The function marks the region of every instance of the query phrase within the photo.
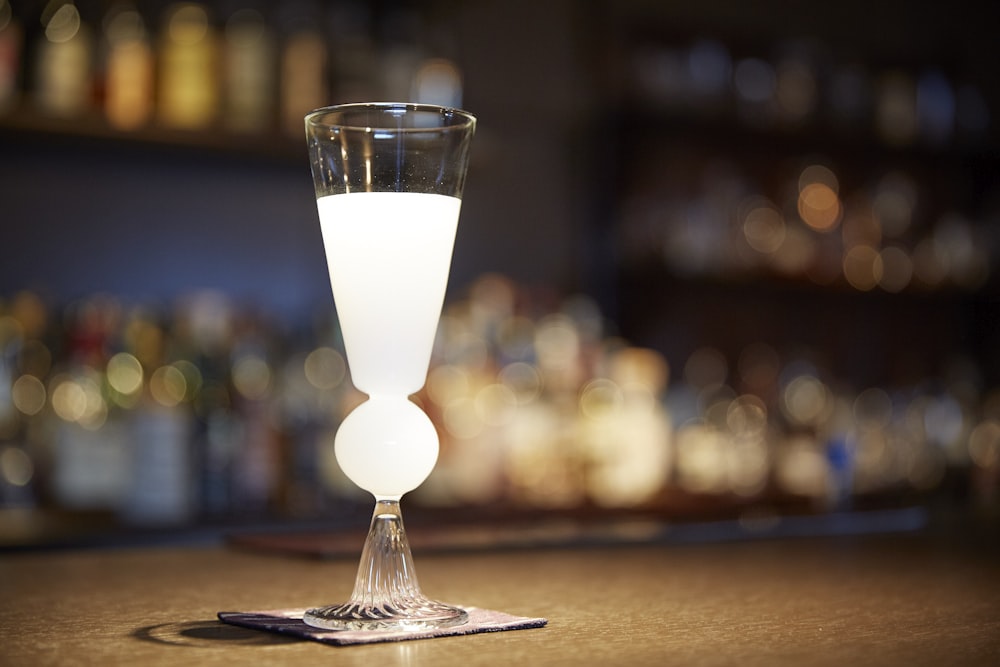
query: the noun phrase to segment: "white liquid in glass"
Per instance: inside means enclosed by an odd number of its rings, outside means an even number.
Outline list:
[[[356,387],[370,395],[406,396],[419,390],[424,384],[447,283],[461,203],[461,199],[438,194],[383,192],[360,192],[319,197],[317,203],[333,294],[343,331],[352,379]]]
[[[396,499],[420,485],[435,466],[439,445],[436,430],[426,414],[406,398],[424,385],[445,292],[461,203],[457,197],[417,193],[365,192],[324,196],[317,201],[333,293],[343,331],[353,384],[372,397],[347,416],[337,432],[335,443],[336,458],[347,476],[380,499]]]

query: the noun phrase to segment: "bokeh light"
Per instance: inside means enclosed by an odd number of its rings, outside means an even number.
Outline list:
[[[748,244],[756,251],[770,255],[778,251],[785,239],[786,227],[784,218],[779,210],[771,203],[762,199],[757,199],[751,204],[743,219],[743,233]]]
[[[73,2],[66,0],[51,0],[42,12],[42,21],[45,26],[45,36],[50,42],[57,43],[67,42],[77,35],[81,27],[81,19],[79,11]]]
[[[683,489],[695,493],[723,493],[728,489],[727,468],[727,442],[724,434],[702,422],[694,421],[681,426],[676,435],[676,470],[678,483]]]
[[[823,164],[817,163],[812,163],[803,168],[799,174],[798,179],[798,189],[800,193],[808,186],[817,184],[826,186],[829,190],[835,194],[839,193],[840,189],[839,179],[831,168]]]
[[[516,410],[518,403],[518,399],[514,391],[508,385],[496,383],[490,383],[480,389],[476,394],[474,400],[474,406],[476,413],[485,425],[495,428],[509,423],[516,418]]]
[[[840,201],[836,191],[827,184],[819,182],[810,182],[801,188],[798,199],[797,209],[800,217],[809,227],[817,231],[826,232],[834,229],[841,219],[842,209]]]
[[[318,389],[331,389],[336,387],[345,380],[347,370],[346,361],[338,351],[330,347],[322,346],[311,351],[304,360],[304,372],[307,379],[312,386]]]
[[[106,373],[108,384],[117,392],[126,396],[131,396],[136,394],[142,389],[144,378],[142,365],[136,357],[126,352],[121,352],[111,357],[108,361],[106,367]]]
[[[29,455],[19,447],[8,446],[0,450],[0,479],[10,485],[21,487],[28,485],[34,476],[34,465]]]
[[[14,405],[20,412],[29,416],[38,414],[45,405],[47,396],[45,387],[41,380],[32,375],[22,375],[16,379],[11,387],[11,398]]]
[[[465,399],[470,395],[472,387],[468,371],[462,367],[451,364],[442,364],[430,370],[426,383],[426,392],[428,396],[436,405],[444,407],[455,401]]]
[[[823,497],[827,495],[829,480],[826,458],[822,446],[813,438],[803,435],[790,438],[782,444],[778,457],[775,474],[780,485],[789,493],[809,497]]]
[[[532,402],[540,396],[543,385],[542,375],[536,367],[525,362],[514,362],[506,366],[500,371],[498,378],[502,384],[510,389],[518,404],[526,404]]]
[[[881,254],[874,248],[867,245],[858,245],[851,248],[845,253],[843,261],[843,275],[851,286],[861,291],[870,291],[879,284],[883,274],[883,268]]]
[[[56,414],[64,421],[76,423],[89,430],[97,430],[103,425],[107,417],[108,407],[104,399],[97,379],[91,374],[72,376],[63,374],[54,377],[50,385],[51,404]]]
[[[583,415],[590,418],[598,419],[620,411],[624,405],[625,397],[620,387],[613,381],[601,378],[596,378],[585,385],[580,394],[579,403],[580,409]]]
[[[262,357],[252,354],[248,354],[238,359],[233,365],[232,376],[233,385],[240,394],[249,399],[254,400],[265,398],[271,387],[271,381],[272,371],[267,361]]]
[[[466,396],[452,398],[444,407],[442,414],[443,426],[450,435],[460,440],[465,440],[474,438],[482,433],[485,426],[484,422],[476,408],[475,400]]]
[[[868,388],[860,393],[854,400],[853,411],[855,421],[862,430],[877,430],[887,428],[892,417],[892,401],[886,392],[879,388]]]
[[[63,376],[54,381],[51,389],[52,403],[53,408],[58,416],[65,421],[73,422],[78,420],[85,414],[87,398],[81,386],[68,377]]]
[[[911,282],[913,275],[913,262],[910,256],[904,248],[897,246],[891,246],[882,249],[879,254],[880,261],[882,268],[882,273],[878,281],[879,286],[886,291],[894,293],[904,290]]]
[[[732,433],[738,436],[757,439],[763,437],[767,429],[768,419],[767,407],[762,399],[752,394],[745,394],[738,397],[729,404],[726,411],[726,423]]]
[[[170,364],[181,373],[184,379],[185,394],[183,400],[188,401],[193,401],[198,395],[202,387],[204,381],[202,372],[197,365],[190,361],[181,359]]]
[[[789,275],[803,274],[812,263],[816,254],[817,244],[812,233],[799,225],[786,227],[783,241],[772,257],[772,265],[777,271]]]
[[[786,417],[794,424],[805,426],[817,426],[833,411],[833,398],[830,391],[822,381],[811,375],[799,375],[790,380],[785,386],[782,395],[782,410]]]
[[[179,3],[168,9],[167,30],[170,39],[182,44],[195,44],[207,37],[209,26],[208,16],[203,6],[195,3]]]
[[[156,402],[167,407],[173,407],[185,400],[188,391],[187,380],[184,373],[174,365],[166,365],[156,369],[151,376],[149,385],[150,393]]]

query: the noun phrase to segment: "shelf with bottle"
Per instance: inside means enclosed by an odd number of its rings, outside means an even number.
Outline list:
[[[620,268],[660,264],[664,272],[687,278],[802,282],[823,290],[849,288],[859,292],[914,293],[996,291],[995,267],[1000,257],[1000,247],[992,230],[1000,210],[986,195],[999,180],[979,184],[973,171],[943,170],[942,165],[876,160],[840,163],[815,154],[767,155],[749,159],[721,152],[648,142],[629,148],[634,154],[620,163],[624,173],[606,213],[617,252],[614,263]]]
[[[682,359],[697,341],[714,345],[732,355],[754,340],[782,349],[807,348],[829,358],[829,366],[856,385],[919,382],[934,375],[956,355],[968,355],[991,383],[1000,379],[1000,361],[996,348],[1000,281],[995,268],[1000,255],[992,225],[1000,211],[984,208],[976,219],[961,213],[947,196],[929,197],[932,188],[903,171],[892,171],[845,189],[833,168],[814,160],[793,161],[783,167],[770,190],[764,190],[734,161],[677,159],[673,169],[659,172],[648,187],[632,184],[613,205],[614,261],[604,268],[612,289],[613,316],[626,338]]]
[[[990,68],[963,66],[967,54],[915,48],[905,57],[866,54],[863,47],[838,48],[822,30],[815,39],[785,38],[794,28],[757,31],[730,24],[729,29],[703,30],[711,21],[677,21],[667,27],[649,3],[624,3],[630,6],[601,26],[603,107],[590,127],[593,246],[590,257],[604,305],[626,339],[662,353],[675,369],[707,348],[730,377],[748,354],[767,349],[769,356],[793,357],[826,377],[827,388],[900,406],[912,392],[939,392],[961,363],[967,387],[996,387],[1000,374],[997,352],[1000,242],[995,230],[1000,214],[1000,171],[993,87],[975,75]],[[784,399],[753,391],[776,411]],[[780,448],[793,445],[801,433],[792,427]],[[704,432],[691,449],[715,447]],[[646,21],[627,14],[641,4]],[[913,439],[903,426],[892,439]]]
[[[743,33],[737,38],[695,36],[679,28],[663,31],[663,21],[638,21],[626,12],[613,32],[611,64],[604,75],[605,105],[594,125],[605,139],[594,158],[599,167],[596,178],[612,188],[596,206],[600,235],[612,238],[616,252],[606,274],[659,262],[664,272],[693,279],[804,283],[826,290],[903,292],[996,290],[992,269],[1000,257],[1000,245],[993,230],[1000,213],[994,194],[1000,186],[1000,164],[991,88],[962,61],[968,54],[947,54],[933,61],[920,56],[863,58],[858,48],[845,49],[819,38],[775,37],[768,43]]]
[[[0,0],[0,130],[10,133],[29,132],[38,137],[114,140],[152,146],[177,146],[277,157],[301,157],[302,118],[308,111],[327,104],[377,98],[410,99],[459,106],[462,76],[456,63],[423,46],[421,32],[382,39],[371,8],[359,3],[248,3],[236,9],[222,2],[176,2],[159,11],[125,2],[102,8],[93,3],[55,0],[42,7]]]
[[[841,3],[799,12],[783,3],[763,3],[751,11],[735,6],[707,8],[661,7],[648,3],[613,3],[603,8],[599,25],[600,62],[595,62],[598,84],[613,108],[639,109],[644,129],[678,126],[682,131],[709,134],[719,130],[729,139],[760,135],[766,139],[829,137],[865,151],[905,149],[975,154],[985,146],[997,147],[997,83],[993,61],[995,36],[973,16],[996,15],[995,7],[984,7],[981,13],[939,15],[903,6],[872,7],[866,3]],[[880,15],[894,27],[891,40],[875,22]]]
[[[277,144],[275,114],[276,82],[269,59],[273,57],[274,38],[259,12],[235,12],[222,28],[211,20],[207,6],[195,3],[173,5],[161,16],[144,15],[127,3],[113,5],[106,13],[97,14],[91,5],[62,2],[48,3],[38,16],[24,9],[18,14],[4,1],[6,18],[0,21],[0,43],[4,43],[3,78],[7,83],[0,95],[0,124],[6,131],[135,141],[140,143],[193,145],[199,142],[210,148],[241,146],[250,136],[258,146],[263,139],[271,151]]]
[[[529,512],[641,511],[684,518],[756,508],[808,507],[819,512],[883,497],[921,496],[941,491],[948,477],[995,479],[1000,466],[1000,389],[976,376],[979,369],[960,357],[881,382],[854,381],[837,358],[750,334],[732,350],[707,336],[681,354],[665,354],[623,339],[586,296],[540,293],[495,274],[482,276],[445,306],[426,386],[414,397],[434,420],[442,439],[439,464],[425,485],[413,493],[417,506],[511,506]],[[352,505],[361,492],[347,481],[334,462],[332,443],[337,424],[363,398],[352,384],[334,314],[319,312],[313,326],[294,332],[216,292],[190,294],[168,312],[99,294],[62,308],[23,292],[0,303],[0,506],[114,512],[129,526],[154,526],[268,516],[307,519]],[[747,320],[720,308],[721,330],[734,330]],[[866,363],[873,345],[854,350],[855,363]],[[994,503],[995,485],[976,490]],[[689,295],[711,304],[710,294]]]

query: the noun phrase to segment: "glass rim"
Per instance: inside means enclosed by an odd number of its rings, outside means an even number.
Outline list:
[[[323,127],[334,127],[348,130],[369,131],[376,129],[392,130],[394,132],[423,132],[467,128],[476,124],[476,116],[467,111],[454,107],[425,103],[401,102],[354,102],[327,106],[314,109],[305,115],[306,126]],[[393,125],[376,126],[369,124],[356,124],[345,122],[322,122],[320,118],[339,112],[361,111],[364,110],[382,112],[396,110],[403,112],[416,112],[436,114],[440,116],[455,116],[461,118],[461,122],[433,127],[400,127]]]

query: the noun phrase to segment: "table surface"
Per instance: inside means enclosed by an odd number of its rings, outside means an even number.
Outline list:
[[[446,601],[550,619],[545,628],[352,647],[334,647],[218,623],[216,612],[305,607],[344,600],[352,586],[357,562],[301,558],[224,547],[135,549],[13,553],[0,556],[0,665],[297,665],[318,664],[355,665],[689,665],[1000,665],[1000,562],[995,551],[959,547],[953,541],[908,534],[881,537],[768,540],[710,544],[531,549],[479,553],[415,555],[421,586],[428,595]]]

